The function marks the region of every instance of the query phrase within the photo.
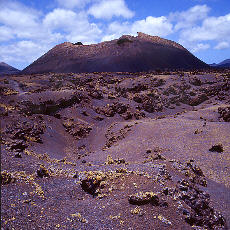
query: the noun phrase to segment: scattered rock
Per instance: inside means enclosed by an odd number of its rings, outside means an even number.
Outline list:
[[[137,95],[136,94],[133,98],[134,101],[138,103],[142,103],[142,99],[141,96]]]
[[[130,196],[128,200],[130,204],[137,205],[144,205],[150,203],[156,206],[159,205],[159,199],[158,195],[152,192],[148,192],[142,193],[144,192],[141,192],[134,194]]]
[[[187,163],[187,167],[188,165],[196,175],[200,176],[204,176],[204,175],[200,167],[196,165],[195,165],[193,160],[191,160]]]
[[[131,211],[130,211],[132,215],[144,216],[143,215],[145,214],[144,210],[137,206],[137,208],[136,206],[133,210],[132,208]]]
[[[200,104],[209,99],[209,97],[204,93],[202,94],[201,94],[191,99],[191,102],[190,100],[189,105],[194,106],[196,106]]]
[[[132,112],[128,111],[125,112],[125,113],[121,115],[124,119],[125,120],[127,120],[132,119],[133,115]]]
[[[195,86],[201,86],[202,85],[202,81],[196,77],[194,77],[190,80],[190,84],[194,85]]]
[[[49,171],[46,169],[44,165],[40,165],[40,167],[37,171],[37,176],[41,178],[45,177],[49,177],[50,175],[49,176]]]
[[[224,227],[226,226],[226,222],[223,216],[215,211],[214,210],[210,205],[210,198],[209,194],[206,193],[197,188],[196,185],[186,180],[182,180],[178,182],[180,191],[179,194],[179,198],[185,202],[191,209],[191,212],[184,212],[183,210],[183,215],[185,215],[185,221],[192,226],[198,226],[210,229],[218,229],[218,227]]]
[[[104,120],[104,118],[100,116],[96,116],[94,119],[98,121],[100,121]]]
[[[85,176],[86,177],[81,180],[81,186],[84,191],[94,196],[98,195],[100,192],[99,190],[101,185],[103,188],[103,183],[102,183],[105,179],[105,175],[104,175],[101,173],[96,173],[90,172],[89,174]]]
[[[226,122],[230,122],[230,107],[224,107],[226,108],[220,107],[218,109],[218,113],[219,113],[221,118]]]
[[[94,90],[95,91],[91,91],[89,94],[89,96],[90,96],[95,99],[99,99],[97,100],[103,99],[103,95],[100,91]]]
[[[109,154],[107,157],[107,159],[105,163],[107,165],[114,164],[115,162]]]
[[[72,120],[67,120],[67,121],[63,123],[63,125],[68,133],[77,138],[78,139],[87,137],[90,132],[93,129],[90,126],[84,123],[75,122]]]
[[[16,152],[15,154],[15,158],[22,158],[21,152]]]
[[[84,112],[83,110],[82,115],[86,116],[90,116],[89,115],[85,110]]]
[[[1,173],[1,179],[0,177],[1,181],[1,184],[4,185],[15,182],[17,180],[11,175],[12,174],[5,171],[4,171],[2,172]]]
[[[216,152],[220,153],[224,151],[223,146],[222,144],[216,144],[212,146],[212,147],[208,150],[212,152]]]
[[[19,152],[23,152],[28,146],[28,144],[26,144],[24,140],[18,140],[20,141],[17,140],[13,142],[10,148],[12,149],[10,150],[15,150]]]

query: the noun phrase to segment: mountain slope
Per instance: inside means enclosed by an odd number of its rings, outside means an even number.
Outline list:
[[[230,59],[227,59],[223,61],[218,64],[214,63],[209,66],[215,67],[224,68],[229,68],[230,66]]]
[[[218,66],[226,68],[224,67],[230,67],[230,59],[227,59],[218,64]]]
[[[57,72],[73,72],[77,73],[82,72],[132,72],[147,71],[157,69],[171,69],[180,68],[184,69],[203,68],[209,67],[205,63],[201,61],[180,45],[172,41],[164,39],[154,36],[150,36],[139,32],[137,37],[129,36],[122,36],[121,38],[114,40],[91,45],[78,45],[66,42],[56,46],[22,71],[25,73],[34,73]]]
[[[0,74],[16,74],[20,72],[21,71],[3,62],[0,62]]]

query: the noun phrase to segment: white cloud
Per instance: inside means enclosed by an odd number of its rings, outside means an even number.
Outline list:
[[[38,40],[39,42],[46,41],[48,37],[50,41],[57,42],[62,36],[58,33],[53,33],[47,30],[42,26],[41,21],[41,13],[33,9],[27,7],[16,2],[5,1],[4,0],[5,4],[0,3],[0,21],[3,25],[0,30],[0,34],[1,40],[5,40],[5,38],[12,39],[27,39]]]
[[[71,10],[61,9],[55,9],[55,10],[46,15],[46,16],[43,21],[43,23],[45,27],[50,29],[51,30],[60,29],[65,32],[65,35],[64,35],[67,40],[71,42],[75,42],[80,41],[90,43],[90,42],[94,43],[96,39],[97,40],[101,33],[101,31],[98,26],[94,23],[89,23],[87,15],[84,11],[77,13]]]
[[[132,33],[137,32],[143,32],[151,35],[166,36],[173,32],[172,29],[172,24],[168,21],[166,17],[163,16],[159,17],[155,17],[149,16],[144,20],[140,20],[133,23],[132,28]]]
[[[226,14],[228,15],[217,17],[207,17],[203,22],[201,26],[196,26],[192,28],[182,31],[182,37],[186,38],[190,41],[204,41],[213,40],[220,41],[224,39],[230,40],[230,14]]]
[[[8,27],[4,26],[0,26],[0,41],[7,41],[13,38],[14,37],[14,33],[12,29]]]
[[[212,46],[208,43],[211,41],[217,43],[214,49],[224,49],[229,47],[230,41],[230,14],[222,16],[216,17],[211,17],[207,14],[210,12],[210,8],[205,5],[198,5],[191,8],[186,11],[173,13],[169,17],[170,21],[175,22],[174,30],[178,33],[179,38],[179,42],[192,52],[196,52],[208,49]]]
[[[96,3],[89,8],[88,13],[96,18],[110,19],[114,16],[118,17],[131,18],[134,16],[134,12],[131,11],[126,5],[124,0],[101,0],[100,2]]]
[[[186,11],[171,13],[169,16],[169,20],[172,21],[176,22],[175,26],[175,30],[177,30],[185,28],[190,28],[196,23],[206,18],[210,9],[207,5],[197,5],[191,8]]]
[[[80,8],[84,8],[85,6],[86,5],[92,1],[93,0],[57,0],[57,1],[61,7],[68,8],[68,9],[72,9],[76,7]]]
[[[77,17],[76,13],[70,10],[61,9],[57,8],[58,9],[55,9],[51,12],[46,15],[43,21],[44,26],[53,30],[62,28],[65,30],[71,30],[71,28],[75,22]]]
[[[210,44],[206,43],[196,42],[191,42],[185,39],[186,40],[180,39],[179,38],[179,42],[178,40],[179,44],[180,44],[190,51],[190,52],[195,53],[199,51],[206,50],[210,48],[211,47]]]
[[[1,49],[0,56],[0,60],[7,63],[24,64],[24,65],[32,62],[42,55],[49,49],[52,47],[46,44],[41,44],[30,41],[23,40],[12,44],[0,46],[0,51]]]
[[[32,27],[37,25],[38,19],[40,15],[41,14],[37,11],[31,8],[29,8],[17,2],[5,1],[0,1],[0,23],[5,24],[3,25],[12,27],[16,28],[21,27],[27,28]]]
[[[220,42],[213,48],[219,50],[229,48],[230,46],[228,42]]]
[[[77,13],[71,10],[57,8],[45,15],[44,15],[37,11],[16,2],[4,1],[4,3],[0,0],[0,25],[3,24],[0,28],[0,41],[6,42],[0,46],[0,60],[4,61],[12,65],[25,66],[32,62],[51,48],[59,43],[66,41],[66,40],[72,42],[81,41],[84,43],[90,43],[98,41],[98,36],[100,36],[101,32],[97,25],[88,21],[87,13],[83,11]]]
[[[195,53],[196,52],[203,50],[209,49],[210,47],[210,45],[209,44],[199,43],[195,45],[191,50],[191,51]]]
[[[136,21],[131,24],[131,23],[126,22],[122,23],[116,22],[112,22],[109,26],[107,35],[102,38],[103,41],[112,39],[120,37],[122,34],[126,34],[135,35],[139,32],[148,33],[146,34],[157,36],[166,36],[172,33],[173,31],[172,29],[173,25],[168,21],[166,17],[162,16],[163,17],[154,17],[150,16],[145,19]]]

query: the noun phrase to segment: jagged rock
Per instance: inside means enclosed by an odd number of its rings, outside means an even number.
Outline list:
[[[190,80],[190,84],[194,85],[195,86],[201,86],[202,85],[202,81],[196,77],[194,77]]]
[[[99,188],[100,182],[100,181],[95,180],[91,178],[84,180],[81,182],[81,186],[84,191],[92,195],[96,195],[97,191],[98,186]]]
[[[149,113],[153,113],[155,110],[155,104],[153,100],[149,98],[150,99],[145,99],[142,105],[143,109],[147,112]]]
[[[39,169],[37,171],[37,176],[41,178],[45,177],[49,177],[50,175],[49,176],[49,171],[44,167],[46,166],[41,165]]]
[[[106,179],[105,175],[101,174],[93,173],[90,174],[85,176],[81,181],[81,186],[84,191],[94,196],[98,195],[100,192],[100,188],[104,187],[102,182]]]
[[[129,37],[124,36],[120,37],[117,41],[117,44],[120,45],[124,45],[126,43],[132,43],[133,41],[128,38]]]
[[[134,101],[138,103],[142,103],[142,101],[143,101],[141,96],[137,95],[136,94],[133,98]]]
[[[180,97],[179,101],[184,104],[189,104],[191,101],[192,100],[190,95],[186,93],[182,93],[180,96]]]
[[[114,104],[113,105],[114,111],[118,113],[118,114],[122,114],[126,112],[128,108],[128,106],[124,104],[120,103],[116,103]]]
[[[209,150],[209,151],[214,152],[219,152],[220,153],[224,151],[223,146],[222,144],[215,144],[217,145],[213,145]]]
[[[14,142],[11,146],[11,148],[10,146],[11,150],[15,150],[21,152],[23,152],[28,146],[25,142],[24,140],[18,140],[14,141]]]
[[[116,159],[113,161],[117,164],[125,164],[126,163],[124,159],[118,159],[120,158]]]
[[[230,122],[230,107],[224,107],[226,108],[220,107],[219,106],[218,111],[219,112],[221,119],[222,117],[225,122]]]
[[[16,152],[15,154],[15,158],[22,158],[21,152]]]
[[[39,104],[35,104],[30,101],[24,101],[20,103],[21,107],[21,112],[25,113],[29,115],[36,114],[53,115],[53,116],[60,110],[71,106],[77,103],[80,103],[83,98],[84,97],[80,94],[76,93],[76,94],[72,96],[69,98],[63,98],[56,101],[49,100],[41,103]]]
[[[106,105],[108,106],[100,107],[96,107],[95,110],[96,113],[104,115],[107,117],[113,117],[116,113],[116,111],[115,111],[113,106],[111,105]]]
[[[76,45],[83,45],[83,43],[82,42],[79,42],[75,43],[72,44]]]
[[[133,115],[131,111],[126,111],[125,113],[121,115],[125,120],[127,120],[132,119]]]
[[[204,175],[200,167],[194,164],[193,160],[191,160],[187,163],[187,167],[188,165],[196,175],[200,176],[204,176]]]
[[[143,193],[144,192],[141,192],[134,194],[130,196],[128,200],[130,204],[137,205],[144,205],[150,203],[156,206],[159,205],[159,198],[156,193],[151,192],[147,192]]]
[[[192,226],[199,226],[204,227],[210,229],[216,229],[219,227],[225,227],[226,223],[226,222],[223,216],[215,211],[214,210],[210,205],[210,197],[208,193],[203,192],[190,182],[185,180],[178,181],[180,192],[179,198],[182,200],[191,208],[191,212],[184,213],[182,213],[186,215],[185,220],[186,222]]]
[[[137,111],[134,113],[134,117],[138,120],[140,120],[140,119],[145,117],[145,113],[143,112]]]
[[[65,122],[64,121],[63,125],[68,133],[77,138],[83,138],[87,137],[90,132],[92,129],[89,125],[85,124],[78,123],[71,120],[69,120]]]
[[[166,160],[166,158],[159,153],[155,153],[155,154],[151,156],[152,160]]]
[[[89,94],[89,96],[90,96],[95,99],[99,99],[97,100],[103,99],[103,95],[100,91],[94,90],[95,91],[91,91]]]
[[[207,95],[203,93],[204,94],[201,94],[192,99],[191,100],[189,103],[189,105],[194,106],[196,106],[200,104],[209,99]]]
[[[94,119],[98,121],[100,121],[104,120],[104,118],[100,116],[96,116]]]
[[[21,151],[21,152],[25,150],[28,146],[29,145],[25,142],[31,141],[32,142],[42,143],[41,134],[43,134],[44,133],[45,125],[39,121],[38,123],[35,123],[31,121],[26,121],[22,122],[16,122],[7,127],[5,133],[10,136],[13,141],[11,145],[11,149],[14,150]]]
[[[2,186],[3,185],[15,182],[16,179],[9,173],[5,171],[4,171],[2,172],[1,173],[1,179],[0,177],[1,181]]]

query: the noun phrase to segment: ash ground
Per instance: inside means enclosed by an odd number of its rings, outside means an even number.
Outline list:
[[[230,71],[195,72],[123,73],[55,74],[17,75],[1,76],[0,81],[1,101],[0,105],[1,119],[1,229],[228,229],[230,225],[230,84]]]

